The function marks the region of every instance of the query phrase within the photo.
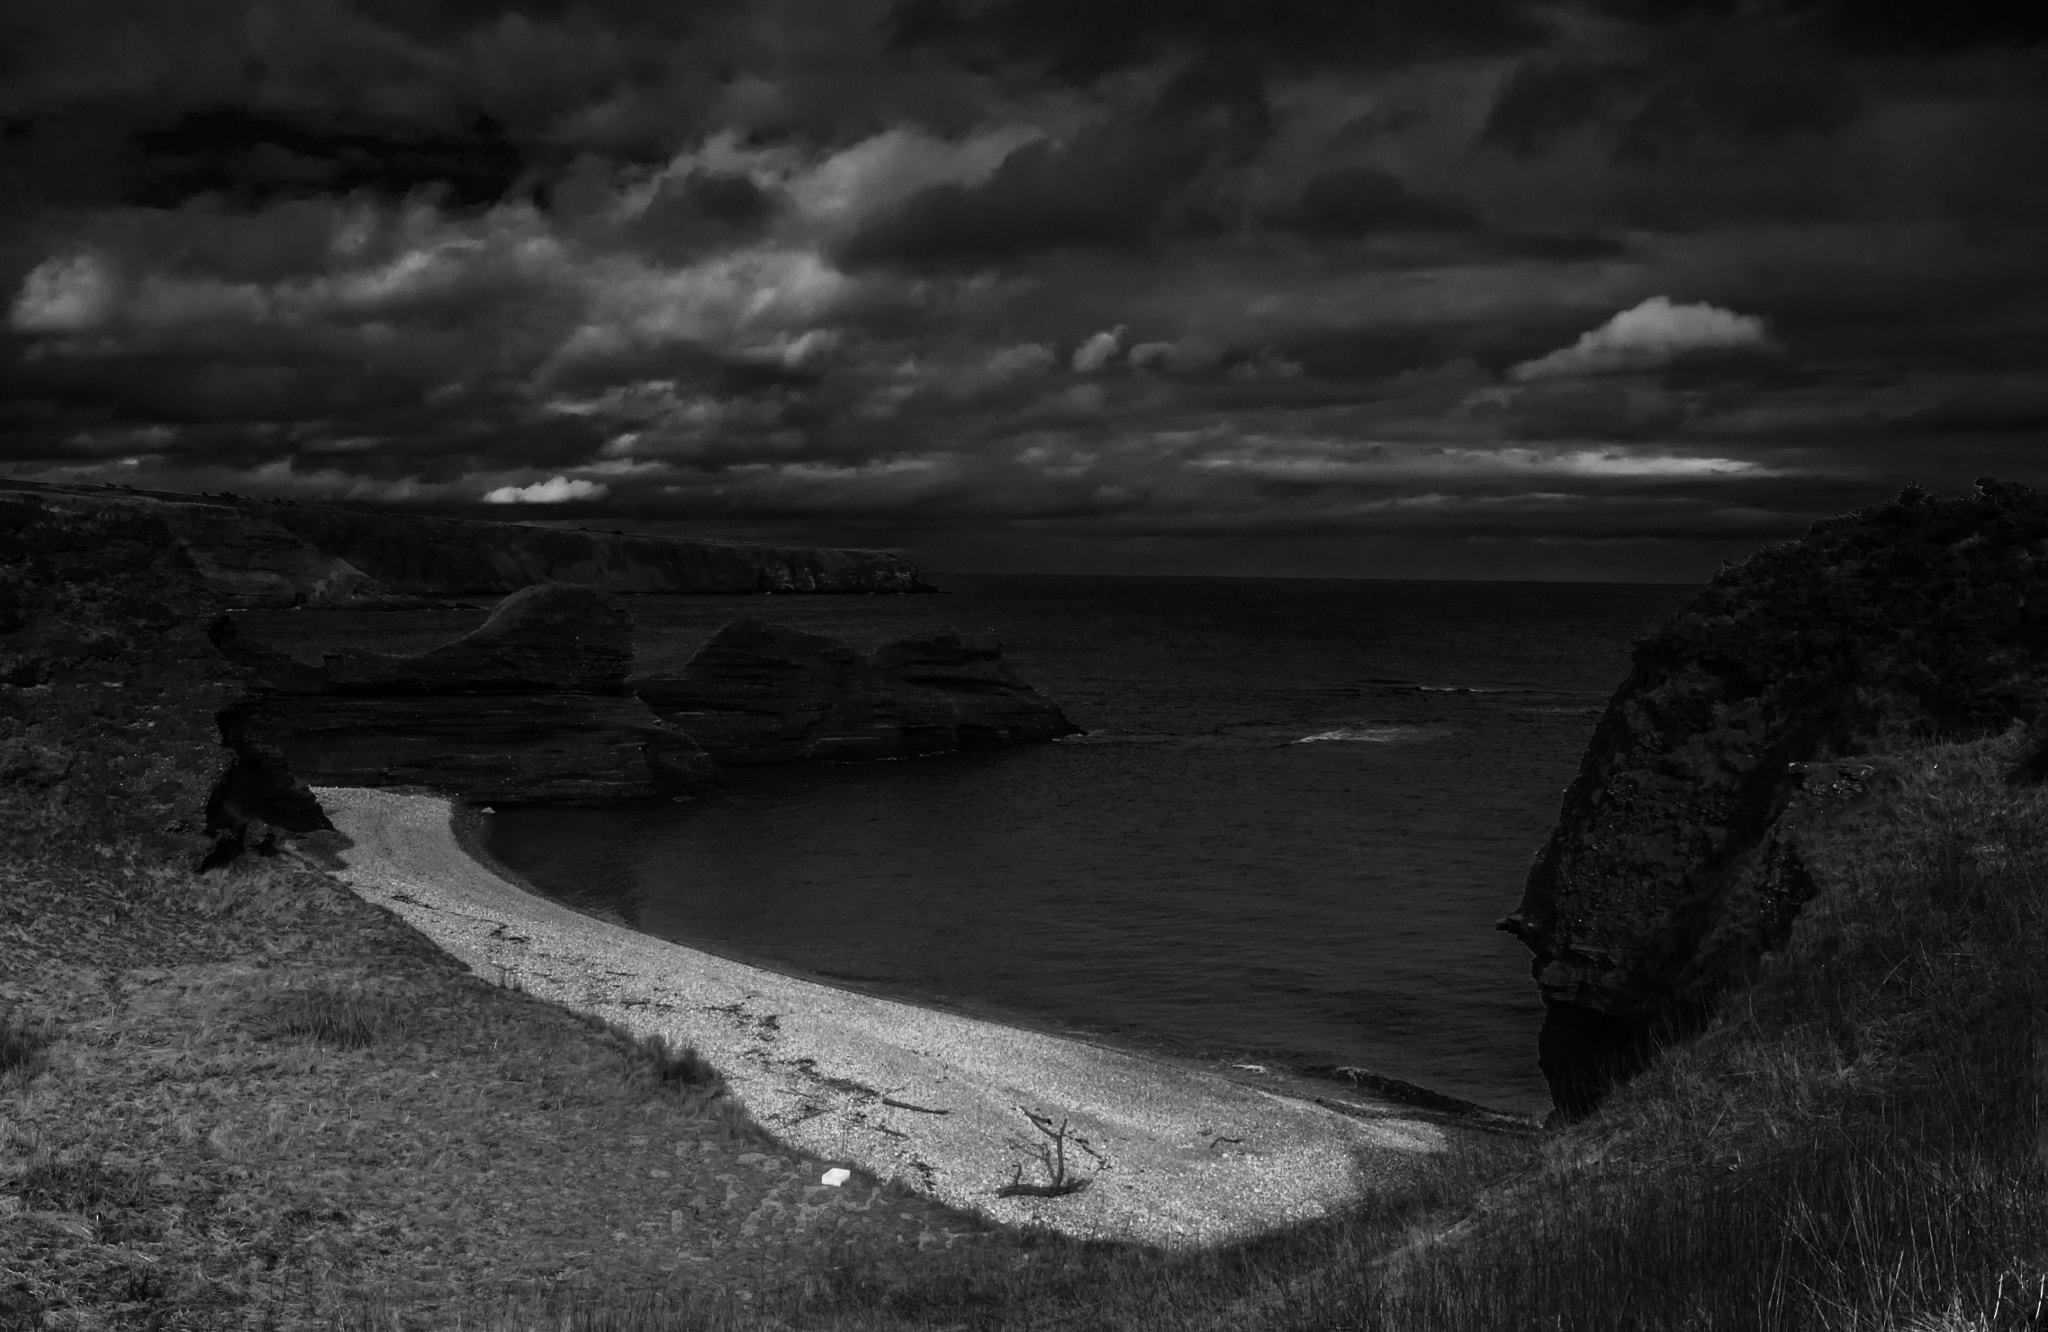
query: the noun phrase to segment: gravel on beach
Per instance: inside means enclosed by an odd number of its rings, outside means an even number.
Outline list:
[[[320,788],[315,794],[348,842],[340,875],[362,898],[388,908],[481,977],[698,1052],[723,1073],[739,1102],[777,1137],[818,1158],[870,1171],[1007,1224],[1040,1224],[1071,1235],[1183,1247],[1250,1235],[1324,1214],[1401,1178],[1423,1156],[1445,1146],[1444,1131],[1389,1104],[1345,1114],[1192,1067],[1080,1041],[846,991],[701,952],[575,912],[512,883],[465,852],[453,828],[454,807],[446,798],[353,788]],[[1049,1143],[1024,1112],[1067,1124],[1066,1165],[1088,1187],[1059,1197],[997,1196],[1004,1184],[1047,1182],[1038,1148]]]

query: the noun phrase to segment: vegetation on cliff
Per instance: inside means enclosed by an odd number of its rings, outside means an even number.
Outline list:
[[[0,512],[0,826],[0,1327],[558,1328],[1079,1329],[1905,1329],[2000,1332],[2048,1323],[2048,802],[2040,735],[2020,725],[1969,742],[1927,743],[1907,725],[1851,728],[1838,758],[1793,772],[1774,817],[1796,834],[1800,905],[1730,979],[1693,1035],[1645,1048],[1641,1073],[1575,1123],[1538,1135],[1468,1133],[1431,1171],[1342,1215],[1223,1249],[1181,1254],[1004,1232],[872,1178],[838,1191],[720,1096],[716,1074],[680,1051],[642,1049],[465,971],[318,868],[325,833],[203,873],[192,869],[239,753],[223,746],[213,712],[247,683],[215,655],[189,557],[145,514],[105,512],[82,529]],[[2013,602],[2015,618],[1987,625],[1956,677],[2021,716],[2032,609]],[[1929,548],[1966,561],[2017,545],[1957,529]],[[1934,624],[2007,585],[1971,574],[1928,615]],[[1926,678],[1910,697],[1941,700],[1954,685]]]
[[[1548,1015],[1540,1040],[1543,1068],[1561,1112],[1581,1114],[1655,1045],[1699,1030],[1727,989],[1742,985],[1783,938],[1814,885],[1803,829],[1855,780],[1825,768],[1830,762],[1932,739],[1972,741],[2048,716],[2048,600],[2038,593],[2048,562],[2048,499],[2018,485],[1983,480],[1970,496],[1941,497],[1910,489],[1894,501],[1819,523],[1802,539],[1767,548],[1721,574],[1666,625],[1637,644],[1633,667],[1601,719],[1516,911],[1502,923],[1529,946]]]

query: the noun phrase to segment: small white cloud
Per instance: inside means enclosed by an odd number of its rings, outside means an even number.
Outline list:
[[[1521,382],[1545,378],[1647,370],[1661,367],[1690,352],[1765,349],[1772,345],[1763,319],[1701,303],[1678,305],[1658,295],[1616,315],[1569,346],[1512,367],[1510,377]]]
[[[1122,338],[1127,326],[1118,324],[1114,329],[1097,332],[1082,342],[1072,356],[1071,367],[1076,373],[1091,374],[1100,372],[1119,354]]]
[[[47,259],[28,273],[11,307],[11,321],[15,329],[28,333],[84,333],[99,330],[112,319],[121,297],[119,280],[105,261],[95,254],[81,253]]]
[[[1050,367],[1056,358],[1052,348],[1044,344],[1024,343],[998,349],[989,355],[983,366],[983,373],[991,379],[1001,381],[1044,371]]]
[[[608,493],[608,486],[580,478],[573,479],[558,475],[547,480],[521,487],[503,486],[484,493],[483,502],[494,504],[554,504],[573,500],[599,498]]]

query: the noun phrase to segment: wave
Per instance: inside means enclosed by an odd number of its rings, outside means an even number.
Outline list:
[[[1376,688],[1409,692],[1464,694],[1504,694],[1542,692],[1523,686],[1497,685],[1428,684],[1411,680],[1381,677],[1367,678],[1363,683]]]
[[[1325,742],[1390,743],[1412,738],[1423,734],[1420,728],[1408,726],[1366,727],[1342,728],[1302,737],[1290,743],[1299,744]]]

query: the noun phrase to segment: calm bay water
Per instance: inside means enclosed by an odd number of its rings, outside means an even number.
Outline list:
[[[1089,734],[1003,753],[874,764],[795,765],[739,771],[709,800],[629,809],[504,811],[490,820],[490,852],[550,895],[666,938],[863,989],[1179,1056],[1273,1066],[1358,1065],[1505,1109],[1538,1111],[1547,1103],[1534,1056],[1540,1013],[1524,950],[1492,925],[1512,908],[1600,710],[1626,670],[1629,641],[1668,615],[1693,589],[1673,586],[970,576],[936,576],[949,597],[635,597],[642,660],[681,660],[729,617],[746,613],[871,643],[937,620],[1000,633],[1010,661]]]

